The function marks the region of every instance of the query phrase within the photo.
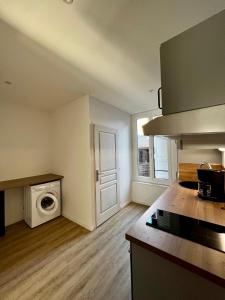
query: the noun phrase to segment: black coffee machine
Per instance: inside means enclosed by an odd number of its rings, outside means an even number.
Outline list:
[[[197,169],[198,179],[198,196],[203,199],[206,199],[214,201],[219,201],[224,202],[225,200],[225,170],[205,169]]]

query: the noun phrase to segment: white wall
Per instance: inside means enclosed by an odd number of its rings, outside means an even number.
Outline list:
[[[63,215],[69,219],[92,231],[95,227],[94,208],[94,204],[92,200],[91,179],[91,166],[90,143],[90,130],[89,107],[89,97],[85,96],[59,108],[52,113],[52,164],[54,173],[57,173],[64,176],[62,188],[63,198]]]
[[[92,97],[90,97],[90,115],[91,123],[118,130],[119,138],[118,136],[119,157],[120,179],[120,204],[122,208],[124,206],[131,201],[131,192],[130,194],[131,186],[132,166],[131,155],[132,157],[131,148],[131,119],[129,114],[103,102]]]
[[[221,164],[222,160],[222,156],[220,151],[216,149],[202,149],[196,150],[198,149],[194,149],[192,150],[179,150],[178,153],[178,159],[179,163],[201,163],[205,161],[206,162],[218,164]]]
[[[167,186],[154,184],[147,183],[134,181],[132,183],[132,201],[138,203],[143,204],[149,206],[153,204],[157,199],[167,188]]]
[[[90,122],[119,130],[119,153],[120,175],[120,194],[121,206],[126,205],[130,200],[131,176],[131,170],[130,115],[98,100],[85,96],[59,108],[50,113],[47,112],[37,111],[25,106],[12,104],[2,101],[0,113],[0,131],[2,137],[0,143],[0,180],[4,180],[52,172],[60,174],[64,176],[62,189],[63,195],[63,215],[66,217],[92,231],[95,226],[95,203],[93,195],[93,190],[94,184],[91,172],[93,166],[91,158],[91,139]],[[23,219],[23,189],[13,189],[6,192],[6,225],[11,224]]]
[[[222,158],[222,165],[225,169],[225,151],[223,151],[221,152]]]
[[[49,130],[50,122],[48,113],[34,110],[25,106],[9,103],[1,99],[0,108],[0,180],[4,180],[41,174],[50,172],[50,159],[49,151],[50,147],[49,136]],[[23,189],[14,189],[6,192],[6,225],[11,224],[23,219]]]

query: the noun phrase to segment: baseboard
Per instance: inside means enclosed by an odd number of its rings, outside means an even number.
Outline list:
[[[17,218],[17,219],[12,221],[8,221],[6,218],[5,222],[5,227],[15,224],[22,221],[23,219],[24,221],[24,217],[20,217],[22,218]]]
[[[133,200],[130,202],[135,203],[143,205],[148,206],[150,207],[154,202],[154,200],[151,204],[148,200],[148,202],[146,201],[135,201]]]
[[[64,212],[63,211],[62,216],[64,216],[66,218],[79,225],[82,227],[83,227],[89,231],[93,231],[96,227],[93,225],[94,226],[90,226],[75,218]]]
[[[120,207],[121,209],[125,207],[131,203],[131,200],[129,200],[125,202],[121,204],[120,203]]]

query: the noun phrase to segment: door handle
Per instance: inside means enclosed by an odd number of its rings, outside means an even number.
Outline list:
[[[99,180],[99,172],[100,171],[96,170],[96,182],[100,181]]]
[[[161,86],[158,90],[158,108],[161,109],[162,109],[161,102],[160,92],[162,89],[162,88]]]

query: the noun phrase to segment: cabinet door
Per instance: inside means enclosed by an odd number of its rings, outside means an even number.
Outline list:
[[[162,95],[162,111],[163,115],[190,110],[217,105],[225,103],[225,10],[220,13],[195,26],[179,35],[162,44],[160,49],[161,67]]]
[[[148,300],[152,299],[157,300],[184,300],[197,299],[212,300],[210,299],[219,300],[224,299],[225,292],[225,288],[222,287],[168,260],[152,252],[133,243],[131,243],[131,266],[132,288],[132,300]]]

